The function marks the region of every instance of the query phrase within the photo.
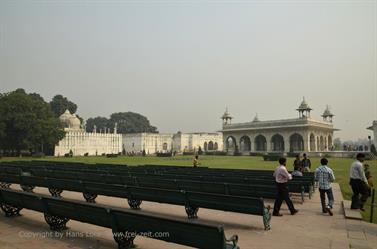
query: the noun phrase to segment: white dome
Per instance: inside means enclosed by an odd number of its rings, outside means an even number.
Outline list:
[[[69,127],[72,129],[80,129],[81,127],[81,122],[74,113],[69,119]]]
[[[77,117],[75,114],[71,114],[68,109],[59,117],[59,119],[64,126],[64,128],[75,129],[80,129],[81,123],[81,122]]]

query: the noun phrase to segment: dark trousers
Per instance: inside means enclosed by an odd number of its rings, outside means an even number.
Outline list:
[[[288,190],[287,183],[276,183],[277,189],[277,193],[274,205],[274,209],[273,212],[274,214],[278,214],[280,210],[283,200],[285,201],[291,213],[295,210],[294,206],[289,196],[289,192]]]
[[[329,189],[319,189],[321,202],[322,207],[322,211],[325,212],[326,212],[326,207],[327,209],[326,202],[326,196],[327,194],[328,201],[328,205],[331,209],[332,208],[334,201],[333,193],[331,188]]]
[[[368,191],[368,187],[366,183],[359,179],[352,179],[351,177],[350,182],[350,183],[353,193],[351,207],[352,209],[356,209],[363,208],[365,202],[366,202],[369,195]]]

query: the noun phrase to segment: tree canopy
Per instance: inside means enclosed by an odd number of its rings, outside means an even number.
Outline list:
[[[51,101],[50,102],[51,109],[56,117],[58,117],[62,114],[68,109],[71,113],[75,113],[77,110],[77,105],[65,97],[61,95],[55,95]]]
[[[18,154],[23,150],[28,150],[32,152],[50,152],[58,141],[64,137],[64,131],[58,119],[54,115],[50,107],[38,93],[27,94],[23,89],[18,89],[12,92],[0,95],[0,147],[3,151],[14,152]]]
[[[148,119],[144,116],[140,114],[132,112],[120,112],[111,114],[110,119],[104,117],[88,118],[86,125],[86,129],[88,132],[92,132],[95,124],[98,132],[101,129],[110,128],[112,132],[117,122],[117,128],[119,133],[138,133],[142,132],[159,133],[156,127],[151,125]]]
[[[89,118],[86,122],[86,131],[89,132],[93,132],[94,130],[94,126],[96,126],[96,129],[98,133],[101,129],[103,131],[108,128],[114,129],[113,128],[113,127],[110,123],[110,122],[107,118],[103,117],[97,117],[93,118]]]

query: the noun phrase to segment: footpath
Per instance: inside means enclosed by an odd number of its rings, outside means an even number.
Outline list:
[[[294,197],[295,207],[300,210],[295,216],[290,215],[284,202],[282,208],[283,217],[272,217],[270,231],[264,231],[262,217],[250,215],[204,209],[198,209],[199,220],[224,226],[227,238],[236,233],[239,237],[239,245],[241,249],[365,249],[377,249],[377,225],[368,223],[357,219],[346,219],[343,206],[343,198],[338,184],[334,184],[333,189],[335,200],[333,211],[334,215],[330,216],[321,212],[319,193],[316,191],[311,199],[305,198],[305,202],[301,205],[299,197]],[[118,248],[112,237],[111,230],[105,228],[74,221],[67,222],[68,229],[62,233],[51,232],[44,220],[43,214],[28,210],[22,210],[20,217],[6,218],[1,212],[0,217],[0,249],[46,249],[50,248],[63,249],[113,249]],[[169,217],[177,217],[187,220],[184,207],[150,202],[143,202],[141,206],[141,212],[163,214]],[[138,236],[135,240],[138,249],[183,249],[188,247]],[[126,200],[118,198],[99,196],[96,202],[125,208],[129,208]],[[66,191],[61,195],[65,198],[84,200],[80,193]],[[35,192],[48,194],[48,190],[36,187]],[[267,203],[273,206],[273,202],[266,200]],[[345,207],[347,211],[347,201]]]

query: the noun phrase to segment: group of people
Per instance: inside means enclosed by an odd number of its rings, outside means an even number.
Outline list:
[[[275,170],[273,174],[277,188],[277,194],[274,205],[273,214],[275,216],[282,216],[280,209],[283,201],[285,201],[292,216],[298,212],[290,198],[287,184],[289,180],[292,180],[292,176],[302,176],[304,172],[310,172],[311,164],[310,160],[304,153],[304,159],[301,161],[299,154],[294,162],[294,170],[291,175],[286,168],[286,158],[279,158],[279,165]],[[363,164],[365,156],[362,152],[356,155],[356,161],[353,162],[350,169],[350,184],[353,192],[351,209],[359,209],[364,211],[364,205],[368,197],[371,193],[371,189],[373,185],[372,177],[367,164]],[[315,180],[318,184],[320,195],[322,211],[323,213],[327,213],[332,216],[333,212],[332,211],[334,200],[331,184],[336,179],[333,170],[328,165],[328,161],[326,158],[322,158],[320,162],[321,165],[315,170]],[[327,197],[327,204],[326,201],[326,195]]]
[[[304,152],[303,157],[302,161],[299,154],[297,154],[293,164],[294,170],[292,173],[292,176],[303,176],[303,172],[310,172],[311,166],[311,162],[310,160]]]

